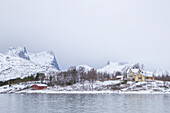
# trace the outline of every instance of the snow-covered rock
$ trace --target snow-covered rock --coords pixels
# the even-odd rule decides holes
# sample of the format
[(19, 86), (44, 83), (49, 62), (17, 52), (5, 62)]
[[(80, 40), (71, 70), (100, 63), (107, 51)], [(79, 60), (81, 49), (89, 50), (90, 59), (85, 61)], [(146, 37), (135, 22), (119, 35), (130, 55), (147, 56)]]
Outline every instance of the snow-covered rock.
[(29, 53), (30, 60), (39, 64), (43, 66), (47, 66), (55, 68), (59, 70), (59, 67), (57, 61), (53, 52), (51, 51), (45, 51), (43, 52), (38, 53), (32, 54), (34, 53)]
[(19, 48), (10, 47), (8, 51), (7, 50), (6, 55), (18, 57), (28, 60), (30, 60), (29, 55), (28, 57), (27, 51), (25, 47), (17, 47)]

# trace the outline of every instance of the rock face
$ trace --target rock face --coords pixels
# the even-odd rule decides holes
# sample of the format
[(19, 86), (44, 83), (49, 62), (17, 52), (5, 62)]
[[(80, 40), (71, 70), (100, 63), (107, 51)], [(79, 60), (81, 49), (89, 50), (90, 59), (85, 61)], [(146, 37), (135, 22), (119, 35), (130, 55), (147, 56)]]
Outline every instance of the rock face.
[(29, 57), (31, 61), (35, 62), (43, 66), (47, 66), (55, 68), (58, 70), (59, 70), (59, 67), (57, 61), (53, 52), (51, 51), (43, 51), (45, 52), (36, 53), (32, 54), (34, 53), (29, 53)]
[(1, 53), (0, 54), (0, 81), (3, 81), (16, 78), (19, 77), (23, 78), (23, 77), (32, 75), (33, 74), (40, 73), (38, 72), (45, 73), (49, 71), (52, 70), (58, 71), (59, 69), (59, 67), (56, 60), (54, 53), (50, 51), (48, 51), (37, 53), (31, 53), (27, 52), (26, 48), (24, 47), (13, 48), (11, 47), (5, 54)]
[(10, 47), (8, 51), (7, 50), (6, 55), (18, 57), (28, 60), (30, 60), (29, 55), (28, 57), (27, 51), (25, 47), (20, 47), (16, 48)]

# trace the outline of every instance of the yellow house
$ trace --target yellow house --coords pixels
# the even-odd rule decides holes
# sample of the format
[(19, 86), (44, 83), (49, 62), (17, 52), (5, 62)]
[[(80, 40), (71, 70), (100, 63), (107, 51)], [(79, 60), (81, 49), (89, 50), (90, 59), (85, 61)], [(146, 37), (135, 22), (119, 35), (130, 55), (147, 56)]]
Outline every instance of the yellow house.
[(135, 76), (135, 81), (145, 81), (145, 76), (144, 76), (140, 74), (139, 74)]

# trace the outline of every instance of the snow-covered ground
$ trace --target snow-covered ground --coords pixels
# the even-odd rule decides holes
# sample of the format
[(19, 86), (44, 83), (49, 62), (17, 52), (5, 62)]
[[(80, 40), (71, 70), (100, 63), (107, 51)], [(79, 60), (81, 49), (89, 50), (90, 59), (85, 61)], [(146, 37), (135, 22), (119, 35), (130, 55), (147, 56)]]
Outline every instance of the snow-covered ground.
[(47, 89), (39, 90), (32, 90), (31, 86), (34, 84), (23, 84), (25, 83), (13, 85), (10, 87), (7, 85), (0, 87), (0, 93), (37, 93), (56, 94), (99, 94), (108, 93), (108, 94), (112, 93), (119, 94), (170, 94), (170, 82), (157, 81), (151, 82), (137, 82), (139, 83), (132, 82), (128, 82), (125, 84), (121, 82), (123, 81), (117, 80), (111, 80), (107, 81), (97, 81), (94, 83), (85, 82), (84, 85), (79, 83), (73, 85), (65, 86), (58, 86), (48, 87)]
[(10, 88), (9, 85), (5, 85), (5, 86), (0, 87), (0, 93), (13, 93), (26, 89), (26, 88), (30, 88), (30, 86), (28, 85), (12, 85)]

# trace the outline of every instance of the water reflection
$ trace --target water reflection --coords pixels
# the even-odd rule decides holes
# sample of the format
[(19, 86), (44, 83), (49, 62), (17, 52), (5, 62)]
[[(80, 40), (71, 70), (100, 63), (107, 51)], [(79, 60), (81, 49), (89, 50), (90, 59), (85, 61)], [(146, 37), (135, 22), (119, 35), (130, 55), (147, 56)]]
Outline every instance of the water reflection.
[(170, 103), (170, 95), (129, 95), (107, 94), (88, 94), (90, 95), (84, 94), (72, 94), (67, 95), (67, 94), (63, 95), (43, 94), (4, 94), (0, 95), (0, 113), (32, 113), (30, 112), (37, 113), (67, 113), (65, 112), (74, 113), (114, 113), (146, 113), (167, 113), (170, 109), (169, 107)]

